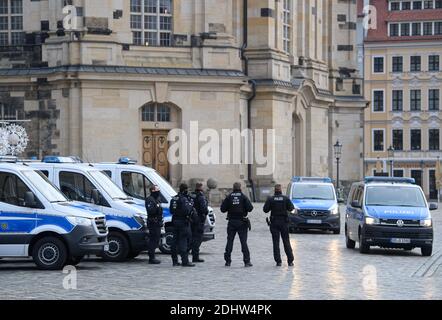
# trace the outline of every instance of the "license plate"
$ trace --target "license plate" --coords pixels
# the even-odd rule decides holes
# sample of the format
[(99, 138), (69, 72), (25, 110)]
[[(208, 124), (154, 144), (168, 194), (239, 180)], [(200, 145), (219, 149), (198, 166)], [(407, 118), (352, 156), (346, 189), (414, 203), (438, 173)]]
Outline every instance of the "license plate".
[(391, 241), (391, 243), (398, 244), (409, 244), (411, 243), (411, 239), (401, 238), (392, 238)]
[(310, 224), (322, 224), (322, 221), (320, 220), (307, 220), (307, 223)]
[(105, 245), (104, 247), (104, 251), (109, 251), (109, 245)]

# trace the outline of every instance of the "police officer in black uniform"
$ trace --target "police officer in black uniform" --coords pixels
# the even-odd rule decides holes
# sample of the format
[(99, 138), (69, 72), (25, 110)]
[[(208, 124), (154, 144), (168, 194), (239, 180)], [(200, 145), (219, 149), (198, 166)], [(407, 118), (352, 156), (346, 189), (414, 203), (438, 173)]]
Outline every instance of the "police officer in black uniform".
[(282, 265), (279, 243), (280, 245), (280, 236), (282, 239), (285, 252), (287, 256), (289, 266), (293, 266), (294, 257), (289, 238), (289, 223), (288, 212), (294, 211), (294, 206), (290, 199), (282, 194), (282, 189), (280, 184), (275, 185), (275, 194), (267, 199), (263, 209), (265, 213), (271, 212), (270, 221), (270, 229), (272, 236), (274, 258), (278, 267)]
[(149, 264), (160, 264), (162, 261), (155, 259), (155, 251), (158, 247), (161, 236), (161, 229), (163, 225), (163, 210), (161, 206), (160, 197), (160, 190), (158, 186), (154, 185), (150, 187), (150, 196), (146, 199), (145, 204), (146, 209), (148, 218), (147, 221), (149, 233), (148, 250), (149, 260)]
[(205, 261), (199, 257), (201, 243), (202, 243), (204, 231), (205, 222), (207, 218), (208, 212), (208, 202), (203, 192), (203, 183), (196, 183), (195, 190), (193, 194), (194, 208), (197, 214), (194, 217), (192, 221), (192, 225), (191, 229), (192, 233), (192, 242), (191, 246), (192, 250), (192, 263), (200, 263)]
[(231, 264), (231, 255), (233, 248), (233, 244), (236, 233), (238, 233), (240, 239), (245, 267), (251, 267), (252, 265), (250, 261), (250, 254), (247, 243), (247, 237), (250, 226), (250, 222), (247, 217), (248, 213), (252, 211), (253, 207), (250, 201), (242, 192), (240, 183), (235, 183), (233, 186), (233, 192), (226, 197), (221, 206), (221, 212), (228, 212), (227, 218), (228, 222), (227, 231), (227, 241), (224, 258), (225, 258), (225, 266), (229, 267)]
[[(189, 262), (188, 255), (188, 248), (191, 237), (191, 228), (190, 224), (193, 207), (188, 191), (188, 186), (185, 184), (181, 184), (179, 188), (179, 194), (172, 198), (170, 205), (170, 209), (172, 216), (173, 231), (172, 252), (172, 256), (173, 266), (195, 267), (195, 264)], [(178, 254), (180, 254), (182, 263), (178, 263)]]

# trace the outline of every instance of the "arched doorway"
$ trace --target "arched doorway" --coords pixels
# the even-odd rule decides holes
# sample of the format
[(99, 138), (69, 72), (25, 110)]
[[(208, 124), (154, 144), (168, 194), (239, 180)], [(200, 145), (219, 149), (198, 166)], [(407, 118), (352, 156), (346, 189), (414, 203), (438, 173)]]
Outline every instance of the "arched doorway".
[(181, 120), (180, 108), (170, 103), (162, 103), (150, 102), (140, 107), (140, 115), (142, 134), (142, 164), (156, 170), (165, 178), (171, 182), (175, 170), (170, 165), (167, 157), (169, 148), (168, 134), (171, 129), (178, 128)]

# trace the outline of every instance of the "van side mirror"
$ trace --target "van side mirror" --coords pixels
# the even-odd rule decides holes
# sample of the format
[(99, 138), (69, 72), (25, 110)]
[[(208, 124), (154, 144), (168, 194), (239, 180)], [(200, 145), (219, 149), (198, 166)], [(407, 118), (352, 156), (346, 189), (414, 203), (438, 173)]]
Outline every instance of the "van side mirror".
[(25, 207), (34, 208), (38, 207), (37, 206), (37, 205), (34, 193), (30, 191), (27, 191), (24, 196), (24, 203)]
[(430, 203), (429, 206), (429, 210), (431, 211), (438, 210), (438, 203)]
[(351, 204), (352, 207), (357, 208), (362, 208), (362, 205), (358, 202), (360, 201), (354, 200), (353, 200)]
[(98, 189), (93, 189), (91, 193), (91, 196), (94, 204), (99, 205), (101, 204), (101, 195)]

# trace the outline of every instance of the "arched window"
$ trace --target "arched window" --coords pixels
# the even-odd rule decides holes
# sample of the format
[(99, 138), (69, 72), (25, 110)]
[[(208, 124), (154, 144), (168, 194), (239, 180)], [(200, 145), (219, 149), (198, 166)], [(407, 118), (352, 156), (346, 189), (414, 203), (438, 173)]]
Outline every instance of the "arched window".
[(130, 22), (133, 35), (133, 43), (137, 45), (156, 46), (172, 46), (172, 0), (131, 0), (130, 4), (131, 16)]
[(171, 108), (170, 106), (166, 104), (156, 103), (150, 103), (145, 105), (144, 105), (141, 110), (142, 120), (144, 122), (170, 122), (171, 120)]

